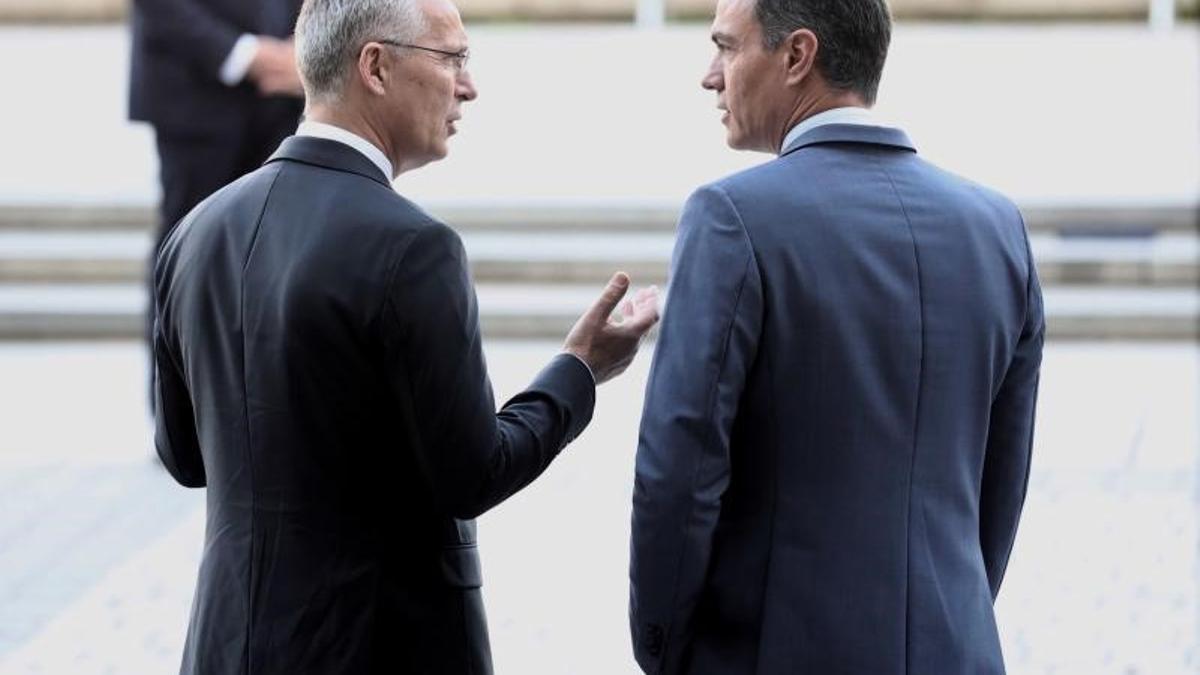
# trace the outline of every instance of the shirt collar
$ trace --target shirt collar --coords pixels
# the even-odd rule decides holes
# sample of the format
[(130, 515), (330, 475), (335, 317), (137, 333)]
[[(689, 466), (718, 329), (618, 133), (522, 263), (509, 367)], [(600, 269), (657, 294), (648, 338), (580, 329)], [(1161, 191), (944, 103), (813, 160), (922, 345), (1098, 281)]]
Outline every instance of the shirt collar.
[(830, 124), (852, 124), (872, 126), (881, 125), (875, 116), (869, 109), (858, 107), (840, 107), (827, 110), (804, 119), (793, 127), (786, 135), (780, 147), (780, 154), (794, 143), (803, 134), (819, 126)]
[(358, 151), (369, 159), (384, 175), (389, 183), (393, 180), (393, 166), (391, 162), (378, 147), (360, 136), (343, 128), (334, 125), (312, 121), (305, 121), (300, 124), (295, 135), (313, 137), (340, 142)]

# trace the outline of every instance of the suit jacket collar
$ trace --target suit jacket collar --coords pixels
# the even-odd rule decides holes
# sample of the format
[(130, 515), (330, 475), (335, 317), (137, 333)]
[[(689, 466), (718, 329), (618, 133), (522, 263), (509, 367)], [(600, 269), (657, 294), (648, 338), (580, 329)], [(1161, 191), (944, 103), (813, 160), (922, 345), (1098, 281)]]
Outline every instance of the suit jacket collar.
[(289, 160), (360, 175), (380, 183), (390, 189), (391, 185), (390, 181), (373, 162), (352, 147), (340, 142), (321, 138), (306, 136), (292, 136), (287, 138), (267, 161)]
[(779, 154), (784, 156), (806, 146), (828, 143), (856, 143), (889, 146), (909, 151), (916, 152), (916, 148), (903, 130), (889, 127), (860, 125), (856, 124), (828, 124), (816, 127), (804, 133)]

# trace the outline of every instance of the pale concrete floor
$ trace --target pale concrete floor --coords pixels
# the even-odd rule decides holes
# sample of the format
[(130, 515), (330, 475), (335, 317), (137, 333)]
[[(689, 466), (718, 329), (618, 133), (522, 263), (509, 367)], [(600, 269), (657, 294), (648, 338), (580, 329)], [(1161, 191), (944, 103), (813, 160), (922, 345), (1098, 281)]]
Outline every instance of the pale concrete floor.
[[(1200, 668), (1197, 475), (1200, 350), (1193, 344), (1053, 344), (1046, 351), (1033, 472), (1027, 507), (997, 612), (1011, 673), (1152, 674), (1196, 673)], [(7, 410), (0, 436), (0, 674), (159, 674), (177, 667), (201, 542), (203, 493), (178, 487), (148, 460), (148, 430), (143, 408), (143, 353), (137, 344), (0, 344), (0, 410)], [(626, 561), (633, 452), (649, 353), (643, 353), (624, 377), (601, 388), (594, 423), (537, 483), (480, 520), (486, 594), (498, 672), (549, 675), (634, 673), (626, 635)], [(556, 345), (492, 342), (486, 348), (498, 397), (513, 394), (556, 349)]]

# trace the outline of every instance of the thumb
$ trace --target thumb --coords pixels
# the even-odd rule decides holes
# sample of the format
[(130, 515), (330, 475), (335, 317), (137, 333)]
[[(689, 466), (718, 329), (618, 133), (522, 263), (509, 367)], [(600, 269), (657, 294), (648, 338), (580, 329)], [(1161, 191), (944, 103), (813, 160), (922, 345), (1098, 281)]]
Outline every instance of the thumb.
[(628, 290), (630, 280), (627, 274), (619, 271), (615, 273), (597, 299), (585, 314), (585, 319), (590, 322), (602, 324), (606, 322), (608, 318)]

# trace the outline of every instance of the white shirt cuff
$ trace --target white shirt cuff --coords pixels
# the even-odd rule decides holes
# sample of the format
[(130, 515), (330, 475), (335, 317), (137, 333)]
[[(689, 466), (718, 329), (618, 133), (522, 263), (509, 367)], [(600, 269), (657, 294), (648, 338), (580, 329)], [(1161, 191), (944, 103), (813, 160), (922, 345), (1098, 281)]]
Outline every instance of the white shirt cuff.
[(587, 371), (591, 377), (593, 385), (596, 386), (597, 385), (595, 375), (590, 366), (580, 357), (568, 351), (561, 352), (576, 359)]
[(236, 86), (244, 80), (257, 51), (258, 45), (258, 37), (251, 34), (241, 34), (220, 68), (219, 77), (221, 82), (228, 86)]

